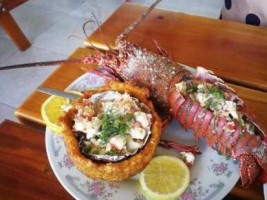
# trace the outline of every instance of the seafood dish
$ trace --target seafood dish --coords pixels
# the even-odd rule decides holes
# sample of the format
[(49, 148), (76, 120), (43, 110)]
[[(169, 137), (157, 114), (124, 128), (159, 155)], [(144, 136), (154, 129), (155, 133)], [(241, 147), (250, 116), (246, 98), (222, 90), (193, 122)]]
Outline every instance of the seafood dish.
[(95, 179), (112, 180), (123, 180), (138, 173), (144, 169), (152, 158), (154, 154), (155, 150), (158, 145), (161, 132), (161, 121), (154, 109), (152, 104), (148, 99), (148, 90), (139, 88), (127, 83), (119, 83), (115, 81), (108, 81), (105, 87), (100, 88), (94, 91), (88, 91), (79, 99), (73, 108), (66, 113), (60, 120), (63, 128), (63, 137), (66, 145), (67, 151), (71, 159), (81, 171), (91, 178)]
[[(17, 68), (41, 66), (62, 63), (68, 64), (77, 63), (81, 63), (86, 72), (94, 73), (107, 79), (119, 81), (123, 85), (125, 81), (128, 87), (135, 87), (129, 84), (148, 89), (152, 101), (156, 112), (149, 106), (152, 117), (155, 121), (152, 127), (150, 138), (139, 153), (117, 163), (110, 162), (104, 166), (94, 161), (89, 162), (82, 167), (82, 163), (89, 159), (82, 157), (76, 139), (71, 135), (72, 131), (70, 128), (72, 121), (66, 119), (64, 125), (66, 134), (64, 136), (67, 146), (74, 145), (68, 150), (74, 161), (84, 173), (88, 173), (91, 177), (112, 180), (121, 180), (140, 171), (149, 162), (158, 143), (161, 128), (157, 122), (157, 111), (162, 121), (162, 130), (167, 126), (174, 117), (186, 129), (192, 129), (196, 138), (201, 137), (205, 138), (209, 146), (224, 155), (232, 159), (240, 161), (240, 172), (242, 184), (245, 188), (251, 185), (262, 172), (266, 172), (267, 168), (267, 157), (266, 130), (253, 117), (248, 111), (249, 110), (233, 89), (228, 86), (223, 80), (215, 76), (212, 71), (199, 67), (196, 70), (172, 61), (166, 50), (161, 47), (158, 42), (155, 43), (160, 54), (153, 53), (142, 47), (127, 41), (128, 36), (147, 16), (160, 1), (158, 0), (140, 16), (140, 17), (120, 34), (115, 41), (116, 46), (114, 50), (107, 45), (108, 50), (99, 49), (89, 42), (90, 46), (88, 48), (96, 50), (96, 54), (74, 59), (24, 64), (4, 67), (0, 68), (2, 70)], [(112, 166), (124, 163), (130, 164), (125, 169), (120, 167), (113, 170), (113, 168), (106, 168), (105, 166)], [(91, 64), (98, 64), (98, 69), (92, 69)], [(152, 150), (146, 156), (142, 153), (148, 149)], [(108, 175), (104, 177), (103, 173), (103, 169), (109, 171)], [(157, 126), (158, 130), (153, 134), (153, 126)], [(144, 160), (135, 159), (135, 158), (144, 156)], [(139, 164), (130, 165), (132, 159), (134, 163), (139, 162)], [(149, 142), (154, 139), (154, 144)], [(74, 118), (69, 115), (68, 119)], [(93, 170), (95, 175), (90, 174)], [(75, 145), (71, 143), (75, 140)], [(137, 169), (133, 166), (138, 166)]]

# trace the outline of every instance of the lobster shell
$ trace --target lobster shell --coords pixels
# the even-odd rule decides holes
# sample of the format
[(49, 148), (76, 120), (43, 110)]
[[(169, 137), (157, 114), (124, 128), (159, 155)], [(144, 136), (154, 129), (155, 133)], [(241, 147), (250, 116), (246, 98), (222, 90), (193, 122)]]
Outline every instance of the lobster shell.
[[(171, 109), (172, 114), (180, 123), (185, 129), (189, 128), (193, 129), (195, 138), (203, 137), (207, 139), (207, 144), (224, 155), (240, 160), (240, 170), (242, 183), (244, 187), (248, 187), (256, 178), (259, 174), (261, 167), (265, 172), (267, 169), (267, 148), (265, 143), (262, 139), (265, 137), (264, 132), (258, 125), (256, 126), (259, 134), (252, 134), (247, 131), (247, 129), (242, 129), (238, 122), (234, 122), (236, 129), (232, 133), (224, 129), (224, 128), (227, 123), (227, 119), (221, 116), (217, 116), (211, 111), (200, 106), (198, 102), (194, 102), (190, 97), (185, 96), (176, 89), (175, 84), (185, 80), (194, 81), (200, 83), (201, 81), (210, 83), (217, 87), (222, 88), (228, 97), (236, 99), (239, 104), (242, 101), (235, 95), (233, 90), (227, 86), (221, 81), (219, 85), (205, 80), (200, 80), (186, 72), (184, 72), (177, 75), (171, 83), (168, 99)], [(256, 124), (247, 113), (247, 111), (243, 105), (239, 105), (239, 109), (238, 112), (242, 112), (248, 121), (254, 125)]]

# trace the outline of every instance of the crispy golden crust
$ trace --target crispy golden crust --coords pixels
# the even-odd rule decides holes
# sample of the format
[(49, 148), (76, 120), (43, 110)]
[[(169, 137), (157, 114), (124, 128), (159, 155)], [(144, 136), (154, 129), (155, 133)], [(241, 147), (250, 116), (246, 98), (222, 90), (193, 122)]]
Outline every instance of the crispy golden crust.
[[(152, 134), (143, 149), (133, 156), (130, 157), (125, 160), (115, 163), (100, 163), (93, 160), (85, 157), (80, 151), (77, 140), (75, 136), (74, 132), (72, 132), (73, 120), (76, 110), (73, 108), (61, 118), (61, 124), (63, 128), (63, 136), (68, 153), (71, 159), (78, 169), (91, 178), (95, 179), (99, 179), (113, 181), (118, 181), (123, 180), (140, 172), (146, 167), (152, 158), (158, 145), (160, 138), (162, 125), (161, 120), (155, 111), (151, 102), (147, 98), (149, 94), (147, 89), (135, 87), (129, 83), (123, 83), (112, 81), (107, 81), (106, 86), (102, 87), (95, 91), (90, 91), (86, 92), (84, 96), (87, 98), (98, 92), (106, 91), (110, 90), (122, 92), (122, 93), (127, 92), (132, 96), (138, 98), (142, 102), (146, 104), (150, 108), (154, 121), (151, 130)], [(81, 99), (77, 101), (83, 101)]]

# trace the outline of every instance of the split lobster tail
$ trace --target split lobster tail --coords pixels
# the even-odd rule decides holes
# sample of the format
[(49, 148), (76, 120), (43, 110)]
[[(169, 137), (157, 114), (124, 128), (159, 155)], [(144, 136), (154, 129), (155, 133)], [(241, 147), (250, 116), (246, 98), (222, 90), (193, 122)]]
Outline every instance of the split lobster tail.
[(243, 101), (238, 97), (233, 89), (229, 87), (220, 79), (215, 76), (212, 72), (200, 67), (199, 66), (196, 73), (192, 74), (187, 71), (184, 71), (176, 75), (172, 82), (170, 87), (168, 100), (171, 107), (171, 112), (174, 118), (176, 118), (185, 129), (193, 129), (195, 138), (204, 137), (208, 145), (222, 154), (228, 157), (239, 160), (242, 185), (247, 188), (258, 176), (261, 170), (267, 171), (267, 161), (266, 138), (266, 133), (259, 124), (255, 122), (247, 112)]

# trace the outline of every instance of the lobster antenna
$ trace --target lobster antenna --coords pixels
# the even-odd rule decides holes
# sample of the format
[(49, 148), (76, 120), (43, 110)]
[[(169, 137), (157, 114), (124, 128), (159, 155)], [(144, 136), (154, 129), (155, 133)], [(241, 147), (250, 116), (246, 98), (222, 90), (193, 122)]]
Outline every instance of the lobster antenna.
[(75, 38), (81, 40), (82, 41), (84, 40), (80, 37), (75, 35), (69, 35), (67, 39), (68, 40), (72, 39), (70, 38)]
[(171, 57), (166, 50), (161, 46), (157, 40), (153, 40), (153, 42), (155, 45), (160, 54), (170, 59), (171, 61), (172, 59)]
[(93, 49), (98, 52), (100, 52), (100, 51), (97, 47), (92, 44), (90, 40), (87, 40), (88, 36), (87, 32), (86, 34), (86, 29), (85, 29), (87, 24), (94, 21), (91, 20), (86, 21), (83, 25), (83, 31), (86, 38), (86, 42), (88, 42)]
[(88, 33), (87, 35), (86, 29), (85, 29), (87, 24), (93, 22), (92, 20), (90, 20), (86, 21), (83, 25), (83, 31), (86, 38), (88, 37)]
[(20, 68), (36, 67), (41, 66), (48, 66), (60, 64), (65, 63), (77, 63), (81, 60), (79, 59), (73, 59), (71, 60), (62, 60), (50, 61), (42, 62), (38, 62), (23, 64), (12, 65), (8, 66), (0, 67), (0, 71), (3, 70), (15, 69)]
[(100, 29), (100, 24), (95, 15), (91, 10), (91, 15), (92, 15), (98, 27), (98, 30), (100, 34), (102, 41), (104, 41), (105, 45), (107, 46), (108, 50), (110, 50), (115, 53), (116, 53), (114, 49), (110, 47), (110, 46), (106, 40), (103, 33), (101, 27)]
[(118, 40), (121, 40), (126, 39), (130, 32), (134, 30), (140, 23), (141, 22), (145, 19), (150, 12), (163, 0), (158, 0), (152, 4), (143, 14), (142, 12), (142, 15), (127, 28), (124, 31), (124, 32), (119, 35)]
[[(84, 43), (85, 47), (85, 48), (90, 49), (92, 49), (96, 51), (101, 52), (100, 49), (99, 49), (93, 45), (90, 41), (84, 41), (84, 39), (78, 36), (74, 35), (70, 35), (68, 38), (68, 40), (72, 38), (74, 38), (78, 39)], [(89, 45), (87, 44), (85, 43), (89, 43)]]

